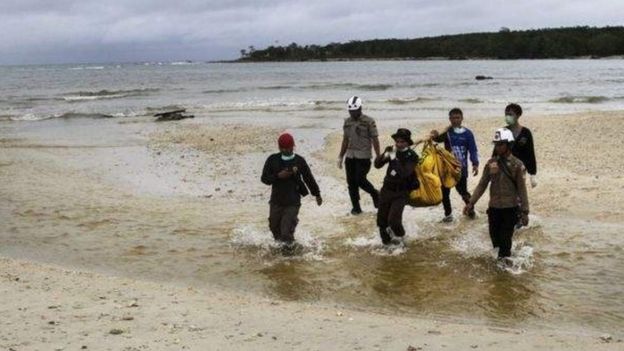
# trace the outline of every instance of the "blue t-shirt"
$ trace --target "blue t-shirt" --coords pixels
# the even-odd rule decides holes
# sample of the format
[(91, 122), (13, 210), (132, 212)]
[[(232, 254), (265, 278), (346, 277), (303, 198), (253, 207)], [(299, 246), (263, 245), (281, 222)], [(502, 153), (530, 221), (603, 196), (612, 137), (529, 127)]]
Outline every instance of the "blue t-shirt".
[(455, 132), (454, 128), (449, 128), (447, 132), (442, 134), (433, 140), (440, 142), (444, 141), (446, 150), (452, 151), (456, 158), (462, 165), (462, 173), (467, 174), (468, 166), (468, 154), (470, 154), (470, 160), (473, 166), (479, 166), (478, 156), (478, 152), (474, 136), (471, 130), (463, 127), (460, 133)]

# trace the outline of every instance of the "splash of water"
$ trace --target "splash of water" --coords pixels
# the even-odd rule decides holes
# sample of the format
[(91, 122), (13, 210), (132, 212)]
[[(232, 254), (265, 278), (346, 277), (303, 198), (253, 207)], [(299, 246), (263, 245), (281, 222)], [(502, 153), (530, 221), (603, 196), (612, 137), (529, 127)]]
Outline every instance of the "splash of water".
[(283, 244), (274, 240), (272, 235), (268, 229), (261, 229), (253, 225), (245, 225), (234, 229), (231, 236), (230, 243), (235, 247), (256, 250), (262, 257), (273, 257), (281, 259), (299, 259), (317, 261), (325, 260), (323, 254), (325, 247), (324, 242), (307, 231), (303, 230), (297, 231), (295, 235), (297, 246), (301, 248), (300, 254), (290, 256), (276, 255), (283, 248)]

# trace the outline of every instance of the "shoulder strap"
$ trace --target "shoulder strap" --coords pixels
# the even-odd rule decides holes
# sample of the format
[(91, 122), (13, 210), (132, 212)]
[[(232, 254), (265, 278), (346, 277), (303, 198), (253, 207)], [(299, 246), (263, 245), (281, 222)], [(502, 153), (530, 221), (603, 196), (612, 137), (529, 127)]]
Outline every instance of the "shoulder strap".
[(453, 145), (451, 135), (451, 128), (453, 127), (449, 127), (446, 132), (446, 140), (447, 140), (449, 145), (451, 149), (451, 152), (453, 149)]
[(512, 176), (511, 171), (507, 166), (506, 162), (502, 161), (504, 162), (499, 162), (499, 165), (500, 163), (502, 167), (501, 168), (503, 172), (509, 179), (513, 184), (517, 191), (518, 187), (518, 185), (514, 177)]

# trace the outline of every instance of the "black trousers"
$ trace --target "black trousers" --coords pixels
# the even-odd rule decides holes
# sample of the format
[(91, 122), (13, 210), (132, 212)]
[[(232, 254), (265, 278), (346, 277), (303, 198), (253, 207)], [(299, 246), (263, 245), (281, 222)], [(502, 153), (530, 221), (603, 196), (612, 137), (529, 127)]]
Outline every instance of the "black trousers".
[(517, 220), (518, 211), (517, 207), (507, 208), (494, 208), (490, 207), (487, 211), (488, 214), (489, 230), (490, 237), (494, 248), (499, 248), (498, 255), (499, 258), (511, 256), (512, 238)]
[[(470, 200), (471, 195), (467, 189), (467, 179), (468, 175), (466, 171), (466, 173), (462, 173), (462, 177), (456, 185), (455, 188), (462, 197), (463, 201), (467, 204)], [(452, 214), (452, 208), (451, 204), (450, 195), (451, 189), (443, 186), (442, 185), (443, 204), (445, 216)]]
[(346, 176), (348, 185), (349, 193), (353, 208), (357, 210), (361, 210), (359, 200), (360, 200), (359, 191), (360, 188), (371, 195), (376, 203), (378, 193), (372, 184), (368, 181), (367, 176), (371, 167), (371, 160), (369, 159), (346, 158), (345, 163)]
[(377, 224), (379, 228), (381, 238), (383, 243), (386, 244), (390, 243), (391, 238), (389, 234), (387, 233), (386, 228), (390, 227), (396, 236), (403, 237), (405, 234), (405, 230), (402, 223), (402, 215), (408, 199), (408, 191), (392, 191), (382, 187), (379, 197), (379, 203), (377, 217)]
[(270, 204), (269, 226), (275, 240), (282, 242), (289, 243), (294, 242), (294, 234), (298, 221), (298, 216), (300, 205), (290, 206), (282, 206), (274, 204)]

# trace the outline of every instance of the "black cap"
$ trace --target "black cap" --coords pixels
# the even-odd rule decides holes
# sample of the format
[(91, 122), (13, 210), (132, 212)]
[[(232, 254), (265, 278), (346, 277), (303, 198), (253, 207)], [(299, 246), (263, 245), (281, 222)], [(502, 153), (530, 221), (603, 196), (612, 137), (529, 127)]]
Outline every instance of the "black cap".
[(410, 146), (414, 144), (414, 143), (411, 138), (411, 131), (408, 129), (403, 128), (399, 128), (396, 133), (394, 133), (391, 137), (396, 141), (397, 138), (400, 138), (406, 141), (407, 141)]

